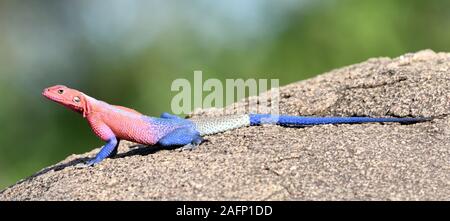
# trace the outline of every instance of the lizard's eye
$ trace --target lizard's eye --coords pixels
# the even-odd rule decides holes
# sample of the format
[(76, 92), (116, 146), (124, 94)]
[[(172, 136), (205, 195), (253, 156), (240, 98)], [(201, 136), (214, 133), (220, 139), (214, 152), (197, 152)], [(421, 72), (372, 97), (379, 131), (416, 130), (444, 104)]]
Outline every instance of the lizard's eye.
[(77, 96), (73, 98), (73, 100), (75, 103), (79, 103), (80, 102), (80, 98)]
[(63, 89), (59, 89), (57, 92), (59, 93), (57, 94), (63, 94), (64, 92), (64, 90)]

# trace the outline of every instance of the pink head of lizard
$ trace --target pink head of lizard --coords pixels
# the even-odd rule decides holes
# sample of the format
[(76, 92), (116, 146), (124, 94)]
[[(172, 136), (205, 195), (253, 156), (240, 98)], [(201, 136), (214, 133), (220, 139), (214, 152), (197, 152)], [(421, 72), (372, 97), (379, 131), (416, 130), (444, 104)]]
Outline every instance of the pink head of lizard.
[(70, 109), (76, 112), (83, 114), (83, 118), (87, 116), (91, 109), (89, 103), (85, 94), (77, 90), (69, 88), (63, 85), (56, 85), (51, 87), (45, 88), (42, 93), (43, 96)]

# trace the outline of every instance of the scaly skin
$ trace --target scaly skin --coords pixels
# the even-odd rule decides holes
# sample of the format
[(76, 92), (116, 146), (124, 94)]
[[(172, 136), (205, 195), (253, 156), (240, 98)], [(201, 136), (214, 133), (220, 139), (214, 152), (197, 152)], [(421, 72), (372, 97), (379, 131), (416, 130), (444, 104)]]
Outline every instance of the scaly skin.
[[(144, 115), (133, 109), (115, 105), (111, 105), (88, 96), (80, 91), (60, 85), (56, 85), (45, 89), (42, 94), (49, 99), (65, 106), (74, 111), (82, 114), (87, 120), (94, 133), (106, 143), (96, 157), (86, 164), (92, 165), (101, 161), (106, 157), (110, 157), (116, 154), (119, 140), (127, 140), (146, 145), (154, 145), (164, 137), (169, 134), (175, 131), (186, 131), (186, 138), (199, 143), (199, 140), (193, 139), (195, 131), (194, 126), (190, 121), (175, 117), (171, 118), (155, 118)], [(173, 145), (185, 145), (189, 143), (179, 142), (175, 139), (171, 139)], [(199, 135), (197, 139), (201, 139)]]
[(304, 117), (296, 116), (257, 114), (239, 115), (209, 118), (205, 118), (194, 120), (183, 119), (174, 115), (163, 113), (160, 118), (150, 117), (142, 114), (135, 110), (125, 107), (110, 104), (93, 98), (77, 90), (61, 85), (57, 85), (44, 89), (42, 94), (47, 98), (81, 114), (88, 122), (94, 133), (106, 143), (102, 148), (95, 158), (87, 162), (87, 165), (93, 165), (100, 162), (105, 158), (114, 156), (117, 152), (117, 147), (120, 140), (127, 140), (146, 145), (177, 146), (183, 146), (183, 149), (193, 149), (201, 143), (203, 135), (212, 134), (245, 126), (250, 126), (264, 124), (275, 124), (293, 126), (315, 125), (322, 124), (357, 123), (376, 122), (390, 122), (413, 123), (428, 120), (428, 118), (383, 118), (361, 117)]

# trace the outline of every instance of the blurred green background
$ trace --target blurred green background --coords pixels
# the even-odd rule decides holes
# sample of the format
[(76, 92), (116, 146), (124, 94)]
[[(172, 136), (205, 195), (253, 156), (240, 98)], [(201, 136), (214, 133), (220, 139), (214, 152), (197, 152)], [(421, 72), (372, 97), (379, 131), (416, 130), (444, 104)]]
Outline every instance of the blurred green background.
[(450, 0), (415, 1), (409, 0), (346, 1), (294, 0), (279, 1), (257, 0), (198, 1), (92, 0), (0, 1), (0, 92), (2, 96), (0, 104), (0, 189), (12, 184), (46, 166), (56, 163), (72, 153), (82, 153), (102, 145), (101, 141), (92, 134), (87, 124), (79, 115), (41, 97), (42, 88), (56, 84), (62, 84), (79, 89), (92, 96), (108, 102), (132, 107), (150, 115), (158, 115), (163, 111), (170, 111), (171, 98), (177, 93), (170, 91), (171, 82), (178, 78), (192, 79), (194, 70), (203, 70), (203, 78), (279, 78), (282, 85), (307, 78), (328, 70), (379, 56), (395, 56), (428, 48), (438, 51), (450, 51)]

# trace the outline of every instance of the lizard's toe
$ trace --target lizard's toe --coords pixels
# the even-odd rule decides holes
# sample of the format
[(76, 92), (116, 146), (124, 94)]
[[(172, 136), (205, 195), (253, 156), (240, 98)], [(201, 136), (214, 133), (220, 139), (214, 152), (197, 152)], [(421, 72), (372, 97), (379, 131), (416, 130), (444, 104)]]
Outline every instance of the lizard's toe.
[(92, 159), (84, 163), (83, 166), (86, 167), (92, 166), (98, 163), (97, 159), (93, 158), (95, 159)]
[(74, 167), (79, 169), (86, 168), (92, 165), (88, 165), (88, 163), (78, 163), (80, 164), (76, 164)]
[(196, 144), (188, 144), (186, 145), (185, 145), (180, 148), (179, 149), (180, 152), (183, 151), (189, 150), (190, 151), (195, 149), (200, 145)]

